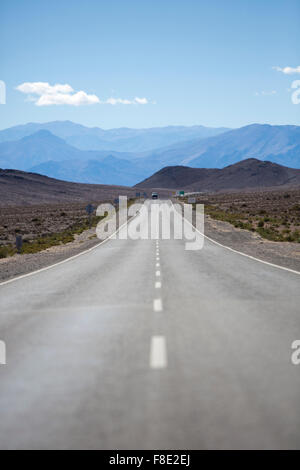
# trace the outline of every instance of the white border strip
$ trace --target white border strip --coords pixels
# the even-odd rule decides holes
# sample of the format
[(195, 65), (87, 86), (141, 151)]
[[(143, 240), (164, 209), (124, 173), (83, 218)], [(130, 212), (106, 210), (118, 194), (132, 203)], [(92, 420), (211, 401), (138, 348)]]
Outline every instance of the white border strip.
[[(182, 218), (192, 226), (199, 234), (203, 236), (210, 241), (215, 244), (232, 252), (236, 253), (240, 255), (256, 261), (282, 270), (290, 272), (295, 274), (300, 275), (300, 272), (298, 271), (275, 264), (265, 261), (255, 257), (239, 251), (227, 246), (220, 243), (212, 239), (203, 233), (202, 233), (189, 221), (182, 216)], [(172, 204), (175, 211), (175, 208), (173, 202), (171, 201)]]

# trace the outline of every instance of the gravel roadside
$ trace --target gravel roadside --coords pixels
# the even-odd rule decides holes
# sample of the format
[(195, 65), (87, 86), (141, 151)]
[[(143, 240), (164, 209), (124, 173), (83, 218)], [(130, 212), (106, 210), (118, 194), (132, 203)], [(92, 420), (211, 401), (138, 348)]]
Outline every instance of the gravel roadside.
[(0, 260), (0, 282), (25, 274), (38, 270), (64, 260), (92, 247), (99, 244), (100, 240), (96, 236), (95, 228), (83, 232), (79, 235), (74, 236), (75, 240), (73, 242), (63, 245), (54, 246), (40, 252), (32, 254), (16, 255), (6, 258)]
[(212, 219), (208, 216), (205, 216), (205, 235), (222, 244), (229, 247), (268, 262), (272, 263), (291, 269), (295, 270), (300, 272), (300, 244), (292, 242), (274, 242), (262, 238), (258, 233), (236, 228), (230, 223)]

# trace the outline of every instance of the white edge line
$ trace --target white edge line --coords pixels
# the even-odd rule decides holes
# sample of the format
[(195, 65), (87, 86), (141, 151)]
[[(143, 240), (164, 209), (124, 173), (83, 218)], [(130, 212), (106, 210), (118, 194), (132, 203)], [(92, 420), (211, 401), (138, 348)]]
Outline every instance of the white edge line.
[[(184, 217), (182, 215), (182, 218), (192, 226), (199, 234), (203, 236), (210, 241), (215, 244), (228, 250), (248, 258), (267, 265), (283, 270), (299, 275), (300, 275), (300, 272), (298, 271), (275, 264), (265, 261), (255, 257), (239, 251), (227, 246), (220, 243), (212, 239), (203, 233), (202, 233), (189, 221)], [(174, 208), (174, 205), (172, 201), (171, 201), (172, 204)]]
[(0, 287), (11, 283), (28, 277), (48, 270), (68, 262), (77, 258), (94, 250), (109, 240), (115, 235), (134, 218), (137, 216), (134, 216), (134, 217), (129, 220), (128, 220), (123, 224), (112, 234), (104, 240), (92, 247), (77, 254), (59, 262), (32, 272), (22, 275), (0, 283)]

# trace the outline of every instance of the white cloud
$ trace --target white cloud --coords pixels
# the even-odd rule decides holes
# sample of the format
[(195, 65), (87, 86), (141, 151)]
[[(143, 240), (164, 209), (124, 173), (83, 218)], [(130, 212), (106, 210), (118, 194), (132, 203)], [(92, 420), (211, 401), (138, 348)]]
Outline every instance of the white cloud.
[(47, 82), (25, 82), (16, 87), (17, 90), (27, 95), (27, 101), (33, 101), (36, 106), (66, 105), (73, 106), (77, 106), (93, 104), (106, 104), (115, 105), (119, 104), (126, 105), (130, 105), (134, 104), (143, 105), (149, 103), (147, 98), (142, 98), (136, 97), (132, 100), (111, 97), (103, 101), (101, 101), (95, 94), (88, 94), (83, 91), (76, 92), (69, 84), (59, 84), (51, 85)]
[(71, 86), (67, 84), (55, 84), (53, 86), (46, 82), (26, 82), (16, 87), (17, 90), (28, 95), (30, 100), (35, 102), (36, 106), (65, 105), (77, 106), (100, 103), (99, 98), (95, 95), (89, 95), (83, 91), (75, 92)]
[(135, 97), (134, 100), (137, 104), (148, 104), (148, 102), (147, 98), (143, 98)]
[(299, 66), (293, 67), (291, 67), (287, 66), (282, 68), (278, 66), (274, 66), (273, 69), (288, 75), (295, 74), (300, 74), (300, 64)]
[(23, 93), (28, 94), (35, 94), (40, 96), (44, 95), (60, 93), (67, 94), (71, 93), (75, 90), (68, 84), (60, 85), (62, 84), (57, 84), (53, 86), (46, 82), (26, 82), (16, 87), (16, 89)]
[(115, 105), (118, 104), (123, 104), (127, 105), (134, 104), (140, 104), (145, 105), (143, 104), (148, 104), (148, 102), (147, 98), (142, 98), (136, 97), (132, 100), (118, 98), (114, 98), (112, 97), (108, 99), (103, 103)]
[(254, 95), (257, 96), (271, 96), (277, 94), (277, 91), (276, 90), (272, 90), (270, 91), (265, 91), (255, 92)]
[(38, 106), (63, 105), (77, 106), (86, 105), (100, 103), (99, 98), (95, 95), (89, 95), (83, 91), (78, 92), (73, 94), (60, 93), (52, 94), (47, 94), (41, 95), (35, 104)]
[(103, 102), (106, 104), (116, 105), (119, 104), (124, 104), (126, 105), (131, 104), (133, 103), (129, 100), (125, 99), (116, 98), (110, 97), (112, 98), (109, 98), (105, 101)]

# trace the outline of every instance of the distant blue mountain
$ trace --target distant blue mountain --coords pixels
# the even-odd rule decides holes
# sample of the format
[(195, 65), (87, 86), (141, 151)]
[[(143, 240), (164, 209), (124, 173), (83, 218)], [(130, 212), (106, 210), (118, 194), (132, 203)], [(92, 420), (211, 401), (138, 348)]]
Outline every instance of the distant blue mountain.
[(5, 142), (0, 144), (0, 167), (5, 168), (27, 170), (34, 165), (50, 160), (68, 160), (80, 158), (80, 151), (67, 145), (65, 141), (53, 135), (47, 131), (40, 131), (32, 135), (27, 136), (19, 140), (11, 142)]
[[(226, 132), (216, 136), (203, 139), (195, 139), (147, 152), (137, 153), (111, 151), (80, 150), (69, 144), (63, 139), (54, 135), (49, 130), (41, 130), (15, 141), (8, 141), (0, 143), (0, 168), (12, 169), (37, 172), (50, 177), (78, 182), (124, 185), (134, 185), (166, 166), (183, 165), (196, 168), (222, 168), (249, 158), (269, 161), (293, 168), (300, 168), (300, 126), (275, 126), (255, 124)], [(117, 133), (122, 134), (124, 130), (120, 129)], [(70, 125), (65, 123), (67, 129)]]
[(111, 155), (100, 160), (72, 160), (71, 162), (67, 160), (59, 162), (55, 161), (48, 161), (30, 168), (30, 172), (37, 173), (61, 180), (81, 183), (104, 184), (114, 185), (116, 181), (118, 185), (127, 186), (131, 186), (146, 174), (142, 168), (127, 160), (122, 160)]
[(63, 139), (69, 144), (81, 150), (103, 150), (125, 152), (143, 152), (185, 141), (197, 138), (205, 138), (219, 134), (228, 130), (227, 128), (210, 128), (202, 126), (193, 126), (189, 127), (181, 126), (173, 126), (144, 129), (136, 129), (124, 128), (104, 130), (96, 127), (90, 128), (68, 121), (56, 121), (47, 123), (30, 123), (14, 127), (0, 131), (0, 142), (13, 141), (17, 140), (35, 133), (41, 130), (45, 130), (50, 132), (54, 135)]
[(113, 156), (117, 158), (121, 157), (123, 159), (136, 157), (134, 154), (123, 153), (111, 151), (83, 151), (69, 145), (62, 139), (45, 130), (40, 131), (16, 141), (0, 142), (0, 167), (11, 168), (23, 170), (27, 170), (34, 166), (48, 161), (87, 160), (93, 159), (101, 160), (109, 156)]
[(145, 168), (158, 170), (163, 167), (174, 165), (186, 165), (196, 168), (222, 168), (248, 158), (255, 158), (261, 160), (268, 160), (286, 166), (294, 168), (300, 168), (300, 126), (274, 126), (268, 125), (254, 124), (229, 131), (216, 136), (205, 139), (197, 139), (153, 151), (144, 156), (143, 161)]
[(144, 178), (145, 172), (138, 164), (132, 163), (126, 159), (130, 154), (116, 152), (100, 151), (83, 151), (69, 145), (62, 139), (55, 136), (48, 131), (44, 130), (40, 131), (14, 142), (6, 142), (0, 143), (0, 168), (13, 169), (36, 172), (51, 177), (61, 179), (68, 181), (94, 183), (113, 184), (115, 180), (121, 185), (132, 185), (141, 178)]

